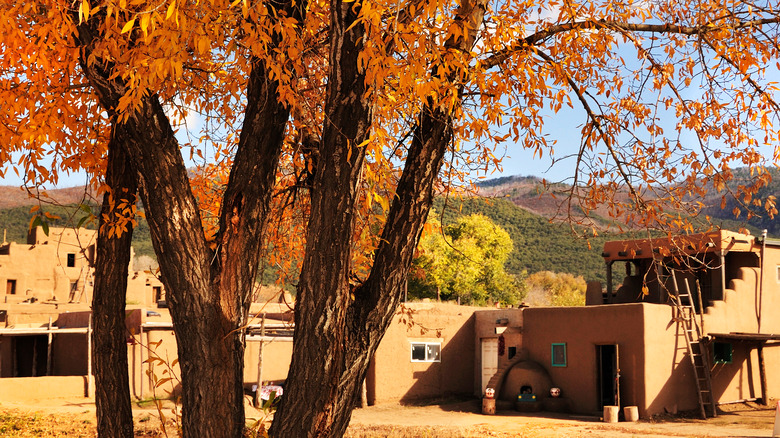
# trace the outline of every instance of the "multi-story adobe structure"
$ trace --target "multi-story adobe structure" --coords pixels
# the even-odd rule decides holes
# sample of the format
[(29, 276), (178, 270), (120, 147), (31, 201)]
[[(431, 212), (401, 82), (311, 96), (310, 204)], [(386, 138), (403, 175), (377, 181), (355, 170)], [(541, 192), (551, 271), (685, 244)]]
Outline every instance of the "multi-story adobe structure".
[[(395, 318), (371, 362), (365, 385), (367, 403), (402, 402), (453, 395), (482, 396), (491, 387), (505, 406), (512, 406), (520, 393), (536, 394), (534, 408), (598, 415), (604, 406), (636, 406), (641, 417), (691, 409), (711, 416), (718, 404), (747, 400), (767, 401), (780, 392), (780, 283), (780, 240), (724, 231), (696, 235), (654, 239), (606, 242), (602, 255), (608, 275), (607, 284), (589, 283), (586, 306), (490, 309), (435, 303), (408, 304)], [(253, 313), (267, 313), (266, 332), (259, 328), (259, 318), (248, 328), (245, 379), (247, 388), (258, 381), (283, 381), (290, 358), (292, 321), (286, 309), (253, 304)], [(169, 318), (162, 308), (159, 316), (143, 309), (130, 313), (127, 332), (135, 335), (128, 345), (132, 391), (138, 397), (147, 396), (154, 383), (148, 374), (150, 346), (157, 345), (156, 354), (170, 362), (175, 358), (175, 343)], [(0, 375), (8, 376), (8, 334), (0, 324)], [(87, 313), (59, 317), (60, 327), (85, 327), (89, 318)], [(87, 373), (85, 335), (80, 334), (82, 353), (77, 354), (81, 378)], [(560, 388), (560, 398), (549, 397), (552, 387)], [(0, 379), (0, 391), (8, 385), (15, 379)]]

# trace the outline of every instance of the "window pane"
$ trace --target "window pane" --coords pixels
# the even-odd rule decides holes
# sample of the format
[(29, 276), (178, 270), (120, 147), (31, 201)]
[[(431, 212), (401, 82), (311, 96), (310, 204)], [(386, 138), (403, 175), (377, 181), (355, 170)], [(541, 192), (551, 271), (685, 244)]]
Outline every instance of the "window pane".
[(732, 345), (731, 343), (717, 342), (713, 342), (713, 355), (715, 363), (725, 364), (732, 363), (733, 354)]
[(430, 361), (439, 361), (440, 359), (440, 344), (427, 344), (427, 360)]
[(425, 361), (426, 357), (426, 348), (425, 344), (412, 344), (411, 349), (412, 347), (412, 361)]
[(552, 344), (552, 366), (566, 366), (566, 345), (562, 343), (557, 344)]

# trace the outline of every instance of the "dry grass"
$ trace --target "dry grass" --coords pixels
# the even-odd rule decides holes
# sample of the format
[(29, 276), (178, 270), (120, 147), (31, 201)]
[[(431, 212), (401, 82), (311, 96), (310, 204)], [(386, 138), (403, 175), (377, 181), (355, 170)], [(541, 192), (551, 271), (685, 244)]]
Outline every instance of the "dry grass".
[(34, 413), (26, 413), (14, 410), (5, 410), (0, 413), (0, 437), (36, 438), (41, 437), (95, 437), (95, 421), (87, 414), (61, 415)]

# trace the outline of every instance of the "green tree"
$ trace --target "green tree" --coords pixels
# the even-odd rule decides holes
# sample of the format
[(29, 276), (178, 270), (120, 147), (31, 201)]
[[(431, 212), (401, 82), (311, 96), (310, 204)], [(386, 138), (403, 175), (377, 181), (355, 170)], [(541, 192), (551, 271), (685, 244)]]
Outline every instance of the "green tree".
[(581, 306), (585, 305), (586, 281), (580, 276), (576, 276), (566, 273), (557, 273), (549, 271), (542, 271), (531, 274), (527, 279), (528, 291), (526, 300), (530, 305), (539, 306)]
[(410, 292), (413, 297), (427, 297), (434, 296), (438, 299), (452, 299), (459, 298), (462, 302), (470, 304), (482, 304), (497, 301), (507, 304), (515, 304), (525, 296), (525, 285), (514, 276), (505, 272), (504, 266), (513, 248), (513, 243), (508, 233), (485, 216), (478, 214), (462, 217), (454, 224), (442, 228), (434, 219), (430, 223), (441, 232), (431, 232), (422, 239), (418, 248), (420, 254), (414, 262), (416, 276), (410, 280)]

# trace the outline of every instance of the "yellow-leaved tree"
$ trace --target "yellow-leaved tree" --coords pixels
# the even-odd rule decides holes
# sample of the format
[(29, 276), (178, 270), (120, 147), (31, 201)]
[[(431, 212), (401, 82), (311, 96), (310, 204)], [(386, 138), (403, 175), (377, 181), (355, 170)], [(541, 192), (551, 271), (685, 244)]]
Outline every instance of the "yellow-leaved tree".
[[(0, 159), (35, 185), (56, 182), (60, 173), (86, 168), (105, 191), (96, 274), (94, 311), (98, 426), (101, 436), (132, 435), (124, 360), (122, 276), (116, 274), (126, 259), (136, 190), (144, 206), (175, 326), (182, 376), (183, 434), (192, 437), (240, 437), (244, 426), (242, 379), (244, 325), (263, 247), (294, 248), (302, 258), (295, 310), (295, 343), (287, 387), (269, 434), (280, 437), (341, 436), (346, 429), (371, 357), (398, 307), (403, 286), (440, 177), (469, 167), (498, 165), (492, 147), (504, 140), (542, 155), (553, 153), (545, 134), (570, 120), (546, 122), (550, 115), (569, 105), (582, 109), (581, 136), (569, 199), (571, 218), (606, 204), (613, 215), (650, 228), (690, 229), (684, 214), (697, 211), (697, 197), (710, 188), (734, 195), (753, 213), (775, 214), (774, 199), (755, 200), (756, 190), (768, 180), (765, 166), (779, 160), (777, 84), (779, 12), (771, 2), (696, 0), (621, 1), (353, 0), (34, 0), (27, 2), (4, 0), (0, 13)], [(731, 184), (734, 163), (751, 168), (753, 180)], [(205, 129), (185, 135), (193, 113), (203, 118)], [(193, 178), (187, 172), (185, 157), (204, 163)]]

